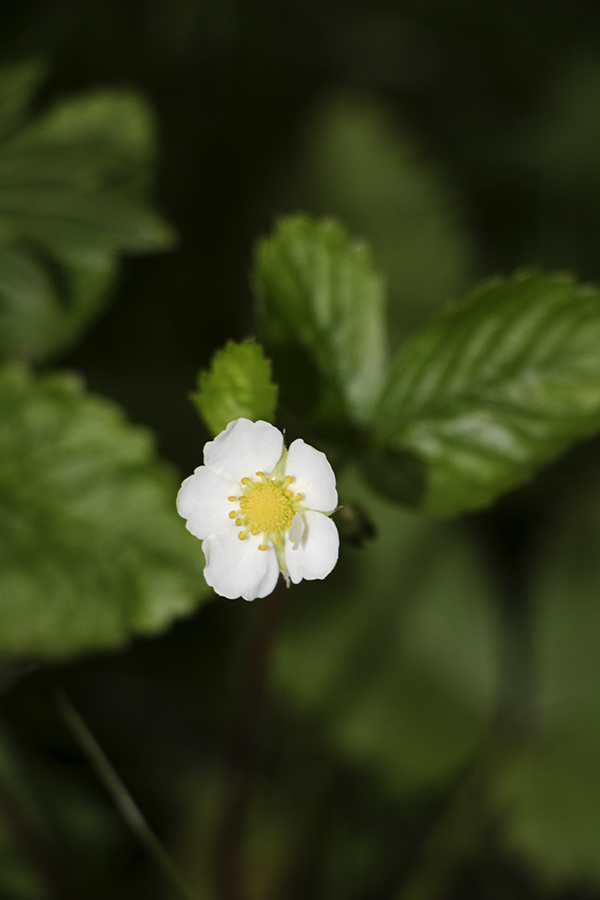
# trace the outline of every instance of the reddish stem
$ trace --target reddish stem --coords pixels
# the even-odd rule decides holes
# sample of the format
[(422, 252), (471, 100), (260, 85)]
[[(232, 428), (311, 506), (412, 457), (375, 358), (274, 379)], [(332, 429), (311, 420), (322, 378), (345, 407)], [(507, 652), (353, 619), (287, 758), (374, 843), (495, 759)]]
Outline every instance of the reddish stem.
[(234, 722), (224, 772), (225, 792), (222, 816), (215, 843), (214, 871), (217, 900), (244, 900), (243, 873), (243, 849), (245, 825), (251, 792), (252, 777), (265, 700), (270, 657), (282, 610), (286, 586), (281, 576), (272, 594), (261, 601), (260, 618), (253, 635), (243, 672), (239, 706)]

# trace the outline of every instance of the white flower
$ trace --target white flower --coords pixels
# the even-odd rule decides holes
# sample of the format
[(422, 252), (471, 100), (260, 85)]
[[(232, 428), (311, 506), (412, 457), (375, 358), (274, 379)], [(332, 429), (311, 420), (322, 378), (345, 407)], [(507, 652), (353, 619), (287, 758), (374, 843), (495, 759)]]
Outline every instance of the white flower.
[(242, 596), (246, 601), (264, 597), (273, 591), (281, 571), (288, 582), (298, 583), (303, 579), (323, 579), (331, 572), (338, 559), (339, 539), (336, 527), (329, 517), (337, 505), (335, 475), (325, 455), (298, 438), (286, 450), (281, 432), (269, 423), (241, 418), (234, 421), (204, 448), (204, 464), (183, 482), (177, 498), (177, 508), (189, 531), (203, 542), (202, 547), (206, 558), (205, 579), (219, 595), (232, 599)]

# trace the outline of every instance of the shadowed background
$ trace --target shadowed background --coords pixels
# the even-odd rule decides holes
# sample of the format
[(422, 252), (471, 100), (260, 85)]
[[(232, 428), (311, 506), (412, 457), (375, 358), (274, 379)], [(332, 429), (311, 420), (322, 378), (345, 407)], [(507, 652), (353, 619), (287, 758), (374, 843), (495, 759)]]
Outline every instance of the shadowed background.
[[(352, 233), (369, 241), (390, 289), (389, 332), (392, 348), (439, 306), (462, 295), (478, 278), (530, 265), (575, 272), (580, 280), (600, 280), (600, 9), (593, 2), (398, 2), (138, 0), (5, 0), (0, 9), (0, 45), (3, 62), (40, 57), (49, 67), (37, 107), (92, 86), (130, 87), (142, 92), (157, 114), (160, 156), (155, 201), (180, 238), (172, 252), (125, 259), (110, 303), (79, 345), (56, 362), (83, 373), (90, 389), (122, 403), (130, 419), (155, 430), (160, 451), (186, 476), (199, 464), (206, 433), (189, 400), (198, 369), (207, 367), (216, 348), (255, 333), (249, 274), (254, 241), (270, 229), (276, 216), (295, 211), (339, 217)], [(527, 617), (511, 615), (540, 558), (552, 554), (544, 539), (570, 496), (598, 495), (597, 442), (590, 441), (490, 511), (453, 527), (415, 525), (408, 513), (387, 507), (349, 477), (341, 489), (353, 501), (359, 538), (374, 519), (379, 540), (346, 549), (332, 583), (294, 590), (277, 664), (277, 692), (266, 721), (249, 837), (249, 898), (378, 898), (586, 896), (600, 885), (600, 829), (595, 751), (553, 745), (545, 756), (547, 781), (534, 784), (538, 762), (523, 759), (488, 789), (485, 772), (471, 762), (491, 717), (507, 716), (507, 745), (529, 727), (528, 672), (512, 673), (499, 689), (489, 663), (500, 632), (492, 598), (517, 627), (507, 647), (529, 642)], [(41, 812), (55, 826), (58, 868), (71, 873), (73, 897), (168, 897), (58, 718), (48, 691), (57, 680), (66, 687), (201, 898), (205, 895), (219, 761), (222, 757), (243, 650), (256, 605), (215, 601), (159, 638), (140, 641), (120, 652), (29, 673), (2, 696), (1, 708)], [(15, 851), (14, 839), (0, 833), (0, 894), (8, 900), (47, 900), (50, 883)], [(397, 603), (407, 608), (399, 629), (404, 687), (369, 690)], [(575, 653), (549, 678), (548, 696), (589, 675)], [(516, 794), (535, 797), (501, 839), (505, 800)], [(589, 611), (572, 638), (573, 647), (597, 620), (595, 571), (588, 577)], [(438, 690), (450, 671), (465, 705)], [(551, 841), (538, 823), (539, 798), (547, 802)], [(569, 547), (563, 572), (582, 573)], [(364, 705), (345, 714), (348, 698), (363, 692)], [(547, 793), (548, 784), (574, 805), (557, 803)], [(360, 582), (364, 603), (345, 602)], [(396, 595), (397, 566), (403, 567), (402, 594)], [(568, 576), (547, 573), (548, 584)], [(488, 699), (501, 695), (499, 711)]]

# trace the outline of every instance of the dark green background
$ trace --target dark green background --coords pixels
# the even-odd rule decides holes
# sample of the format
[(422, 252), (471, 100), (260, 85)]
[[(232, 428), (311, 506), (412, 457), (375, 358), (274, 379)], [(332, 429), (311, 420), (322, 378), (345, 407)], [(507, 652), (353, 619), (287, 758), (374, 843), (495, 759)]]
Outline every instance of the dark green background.
[[(403, 2), (133, 0), (5, 0), (0, 7), (0, 47), (3, 61), (43, 56), (51, 71), (38, 104), (87, 88), (106, 85), (136, 87), (150, 100), (159, 120), (161, 161), (155, 201), (181, 235), (177, 250), (159, 257), (127, 259), (112, 303), (79, 347), (58, 362), (83, 372), (91, 389), (121, 402), (132, 420), (155, 428), (161, 451), (187, 475), (199, 463), (206, 434), (187, 396), (217, 347), (254, 332), (249, 274), (253, 241), (270, 229), (275, 216), (297, 210), (340, 215), (354, 233), (371, 240), (381, 267), (395, 255), (382, 237), (383, 222), (403, 234), (403, 201), (385, 193), (373, 168), (353, 169), (351, 143), (339, 157), (336, 181), (336, 141), (327, 142), (327, 122), (339, 120), (359, 135), (372, 110), (442, 189), (417, 189), (417, 204), (432, 195), (432, 221), (446, 215), (460, 246), (448, 280), (418, 281), (443, 263), (436, 240), (421, 243), (408, 263), (417, 285), (403, 294), (401, 262), (390, 272), (392, 339), (481, 277), (531, 264), (574, 271), (581, 280), (600, 280), (600, 5), (589, 2), (426, 0)], [(30, 673), (2, 697), (3, 712), (41, 806), (56, 825), (58, 867), (75, 873), (74, 897), (161, 898), (169, 895), (111, 807), (55, 713), (48, 690), (55, 681), (65, 685), (156, 827), (194, 883), (202, 884), (216, 762), (221, 754), (245, 636), (256, 606), (219, 600), (164, 636), (112, 655)], [(445, 804), (448, 785), (396, 804), (373, 779), (340, 761), (319, 732), (280, 704), (269, 714), (261, 772), (261, 809), (291, 809), (305, 827), (292, 858), (292, 874), (281, 900), (334, 897), (396, 900)], [(596, 468), (597, 444), (590, 441), (525, 489), (468, 523), (489, 554), (496, 580), (518, 606), (530, 547), (542, 541), (556, 499), (585, 488), (588, 473)], [(496, 843), (493, 824), (482, 820), (476, 852), (444, 870), (444, 849), (435, 896), (462, 897), (538, 896), (558, 889)], [(269, 836), (259, 830), (255, 897), (261, 900), (261, 872), (269, 870)], [(581, 896), (591, 888), (576, 881), (564, 896)], [(14, 890), (6, 900), (39, 896)]]

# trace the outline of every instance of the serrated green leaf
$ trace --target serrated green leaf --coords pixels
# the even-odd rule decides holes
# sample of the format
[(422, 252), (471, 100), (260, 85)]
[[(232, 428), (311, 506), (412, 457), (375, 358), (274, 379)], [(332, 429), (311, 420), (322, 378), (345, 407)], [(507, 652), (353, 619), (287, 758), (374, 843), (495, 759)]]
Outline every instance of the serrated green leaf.
[(24, 120), (27, 115), (30, 102), (45, 74), (45, 67), (39, 62), (32, 60), (8, 65), (0, 67), (0, 141), (17, 128)]
[(254, 421), (261, 420), (273, 422), (277, 403), (277, 388), (271, 380), (271, 365), (260, 346), (250, 339), (237, 344), (233, 342), (228, 343), (225, 348), (214, 355), (210, 371), (199, 372), (198, 392), (191, 397), (211, 433), (215, 435), (224, 430), (231, 421), (243, 417)]
[(332, 744), (345, 760), (375, 773), (386, 788), (399, 795), (438, 784), (453, 776), (469, 761), (489, 727), (495, 704), (497, 669), (496, 626), (491, 585), (463, 534), (454, 523), (439, 523), (423, 518), (373, 494), (353, 473), (346, 473), (339, 481), (341, 503), (354, 502), (369, 510), (377, 535), (360, 550), (345, 550), (338, 566), (325, 582), (296, 588), (304, 595), (295, 603), (277, 647), (274, 681), (290, 702), (320, 724)]
[(506, 280), (493, 280), (478, 287), (464, 302), (439, 315), (408, 342), (395, 359), (374, 420), (379, 445), (414, 454), (425, 462), (427, 482), (422, 507), (433, 514), (449, 515), (486, 506), (498, 496), (530, 478), (539, 467), (551, 460), (573, 443), (600, 428), (600, 292), (593, 287), (579, 286), (568, 276), (525, 273)]
[(87, 255), (99, 252), (139, 252), (171, 246), (174, 234), (144, 201), (139, 188), (147, 180), (154, 155), (154, 129), (149, 110), (140, 97), (128, 92), (100, 91), (65, 101), (29, 124), (0, 145), (0, 239), (11, 241), (24, 238), (32, 239), (60, 257), (87, 259)]
[(165, 467), (157, 461), (147, 432), (126, 424), (119, 410), (106, 400), (85, 395), (78, 381), (65, 373), (37, 379), (11, 366), (0, 372), (0, 594), (0, 654), (5, 657), (48, 659), (117, 646), (136, 634), (154, 634), (167, 626), (174, 617), (190, 612), (206, 590), (198, 544), (187, 534), (175, 510), (176, 485)]
[[(322, 407), (322, 418), (346, 416), (360, 425), (369, 419), (374, 401), (379, 393), (386, 365), (386, 346), (383, 321), (384, 297), (381, 279), (375, 271), (369, 252), (364, 244), (352, 241), (345, 230), (333, 220), (316, 221), (299, 215), (281, 220), (272, 236), (260, 242), (257, 248), (254, 266), (254, 279), (269, 351), (273, 351), (275, 375), (287, 398), (294, 406), (310, 374), (302, 359), (296, 363), (295, 351), (299, 349), (309, 357), (325, 384), (324, 392), (334, 393)], [(310, 405), (314, 407), (315, 397), (311, 391)]]

